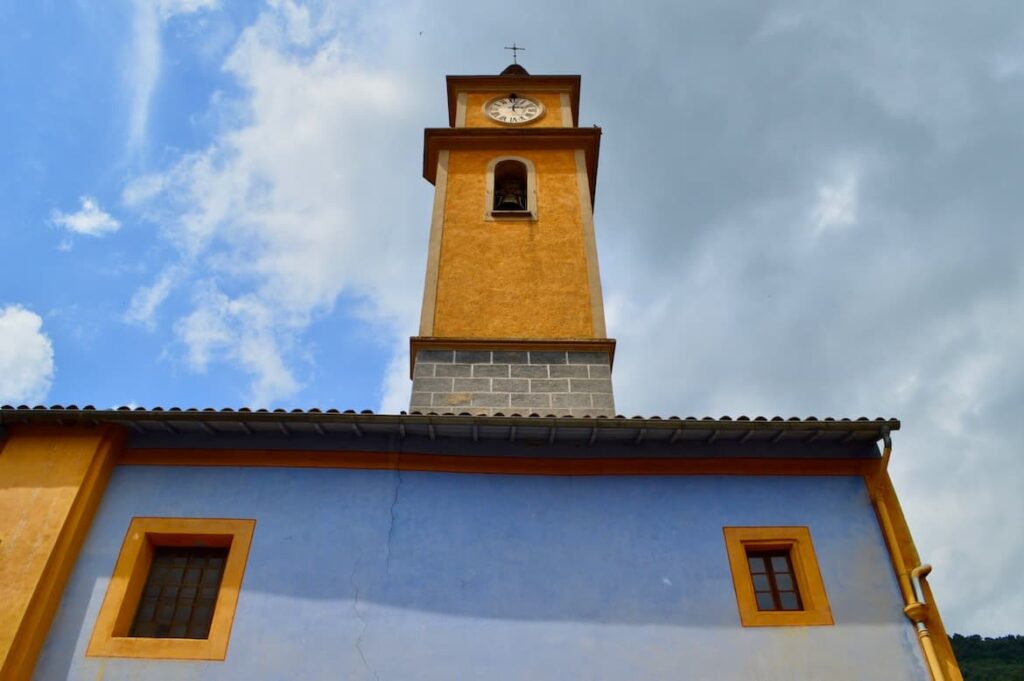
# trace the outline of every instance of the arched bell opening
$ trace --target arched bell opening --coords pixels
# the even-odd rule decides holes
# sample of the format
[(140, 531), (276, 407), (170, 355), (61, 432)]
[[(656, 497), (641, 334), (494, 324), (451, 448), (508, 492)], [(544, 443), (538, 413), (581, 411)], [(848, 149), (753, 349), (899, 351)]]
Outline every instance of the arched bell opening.
[(520, 220), (537, 220), (537, 176), (533, 163), (527, 158), (515, 156), (500, 156), (492, 159), (487, 166), (487, 176), (485, 210), (487, 220), (505, 219)]
[(514, 160), (503, 160), (496, 165), (494, 169), (493, 204), (492, 209), (497, 212), (525, 212), (529, 211), (528, 192), (528, 170), (525, 163)]

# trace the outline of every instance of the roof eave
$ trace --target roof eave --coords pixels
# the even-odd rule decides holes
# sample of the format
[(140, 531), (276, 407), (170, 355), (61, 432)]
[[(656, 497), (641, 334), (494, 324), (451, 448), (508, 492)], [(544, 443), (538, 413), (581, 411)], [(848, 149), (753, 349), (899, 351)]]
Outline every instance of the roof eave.
[(592, 207), (595, 200), (601, 136), (602, 132), (600, 127), (595, 126), (591, 128), (536, 128), (514, 129), (484, 128), (426, 128), (424, 134), (423, 177), (433, 184), (436, 180), (439, 153), (444, 149), (514, 149), (521, 148), (534, 149), (543, 148), (582, 149), (585, 153)]

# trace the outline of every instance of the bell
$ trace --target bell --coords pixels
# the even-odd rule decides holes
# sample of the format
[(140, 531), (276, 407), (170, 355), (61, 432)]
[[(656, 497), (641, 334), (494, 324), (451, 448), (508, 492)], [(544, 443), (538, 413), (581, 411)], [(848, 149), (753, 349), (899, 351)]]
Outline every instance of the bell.
[(521, 187), (520, 183), (514, 180), (509, 180), (502, 183), (497, 191), (496, 210), (521, 211), (526, 210), (525, 197)]

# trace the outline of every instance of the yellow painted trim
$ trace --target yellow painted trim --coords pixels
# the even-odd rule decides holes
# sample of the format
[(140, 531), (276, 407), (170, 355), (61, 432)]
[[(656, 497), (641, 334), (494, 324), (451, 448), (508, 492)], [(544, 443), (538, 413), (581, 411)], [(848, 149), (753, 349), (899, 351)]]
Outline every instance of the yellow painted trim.
[[(135, 517), (130, 523), (87, 650), (87, 656), (98, 656), (163, 659), (225, 660), (231, 630), (256, 520), (213, 518), (161, 518)], [(152, 562), (153, 547), (168, 546), (230, 546), (208, 638), (203, 640), (130, 637), (128, 633)]]
[(376, 470), (397, 470), (483, 474), (598, 476), (603, 475), (695, 475), (862, 476), (873, 462), (860, 459), (769, 459), (737, 458), (583, 458), (557, 459), (536, 457), (474, 456), (394, 452), (228, 449), (185, 449), (142, 448), (124, 450), (118, 465), (156, 465), (258, 467), (327, 468)]
[(569, 94), (567, 93), (562, 93), (560, 97), (562, 120), (563, 127), (573, 127), (573, 117), (571, 104)]
[[(882, 461), (877, 462), (864, 479), (874, 506), (876, 514), (905, 603), (915, 603), (909, 572), (921, 562), (919, 556), (886, 466), (888, 458), (888, 451)], [(922, 587), (928, 604), (924, 622), (930, 633), (929, 637), (937, 668), (928, 669), (935, 681), (964, 681), (929, 583), (922, 578)], [(922, 652), (928, 659), (929, 653), (922, 639)]]
[(467, 103), (468, 94), (464, 91), (458, 94), (457, 101), (457, 107), (455, 117), (454, 127), (465, 127), (466, 123)]
[(446, 149), (439, 153), (437, 164), (434, 204), (432, 210), (427, 262), (420, 325), (420, 334), (430, 336), (433, 332), (436, 305), (446, 197), (449, 153)]
[(592, 206), (593, 202), (590, 193), (591, 182), (588, 176), (588, 170), (584, 150), (577, 149), (575, 153), (576, 161), (578, 190), (580, 199), (580, 213), (583, 225), (589, 290), (591, 306), (593, 331), (595, 336), (601, 338), (607, 335), (598, 257), (597, 253), (595, 229), (593, 218)]
[[(777, 626), (813, 626), (830, 625), (834, 623), (824, 585), (817, 562), (808, 527), (724, 527), (723, 532), (735, 590), (741, 623), (746, 627)], [(773, 611), (767, 612), (758, 610), (747, 558), (747, 550), (789, 550), (803, 607), (803, 611)]]
[[(0, 454), (0, 496), (32, 490), (30, 504), (37, 504), (70, 485), (74, 491), (66, 512), (55, 516), (50, 510), (31, 505), (10, 510), (0, 498), (0, 511), (6, 520), (16, 522), (19, 531), (0, 537), (0, 581), (14, 592), (6, 593), (0, 608), (4, 629), (14, 626), (10, 640), (0, 635), (0, 679), (7, 681), (26, 681), (32, 677), (37, 658), (45, 642), (68, 580), (107, 484), (124, 437), (124, 431), (112, 425), (93, 429), (27, 426), (13, 427)], [(6, 568), (23, 567), (37, 562), (42, 564), (39, 572), (14, 574)], [(86, 461), (79, 478), (70, 468)], [(59, 523), (56, 535), (52, 535), (51, 522)], [(37, 554), (41, 551), (48, 552), (40, 562)]]

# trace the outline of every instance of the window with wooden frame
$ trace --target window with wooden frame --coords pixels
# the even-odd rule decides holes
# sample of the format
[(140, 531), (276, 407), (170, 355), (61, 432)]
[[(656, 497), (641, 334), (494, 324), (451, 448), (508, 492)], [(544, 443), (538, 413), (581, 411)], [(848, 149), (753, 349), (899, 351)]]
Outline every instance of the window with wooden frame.
[(757, 609), (762, 612), (769, 611), (799, 611), (803, 609), (795, 579), (789, 550), (770, 550), (766, 551), (748, 550), (746, 554), (754, 590)]
[(86, 653), (90, 656), (223, 660), (226, 656), (232, 622), (255, 524), (255, 520), (191, 518), (137, 518), (131, 520)]
[(833, 619), (808, 528), (804, 527), (727, 527), (723, 530), (742, 626), (804, 626), (833, 624)]

